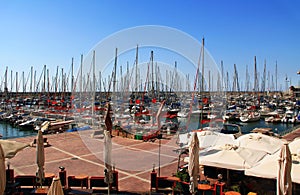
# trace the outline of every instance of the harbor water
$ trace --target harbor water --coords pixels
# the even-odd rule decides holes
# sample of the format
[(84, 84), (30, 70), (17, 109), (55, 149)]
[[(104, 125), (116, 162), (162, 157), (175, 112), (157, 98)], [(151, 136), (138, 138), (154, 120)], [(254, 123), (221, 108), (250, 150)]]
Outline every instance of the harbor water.
[[(255, 128), (271, 128), (273, 132), (279, 134), (288, 130), (294, 127), (295, 125), (296, 124), (284, 123), (266, 123), (263, 119), (259, 120), (261, 121), (248, 123), (236, 122), (232, 122), (230, 123), (240, 124), (243, 135), (248, 133)], [(36, 131), (30, 130), (22, 130), (17, 127), (15, 127), (8, 123), (2, 122), (0, 122), (0, 134), (3, 136), (2, 139), (10, 139), (14, 138), (21, 137), (36, 135)], [(180, 126), (185, 129), (187, 125), (188, 126), (188, 130), (191, 131), (200, 128), (199, 121), (200, 120), (196, 117), (191, 117), (190, 120), (189, 125), (186, 124), (187, 119), (181, 121)], [(203, 127), (210, 125), (208, 124), (210, 123), (203, 125)]]
[(33, 131), (27, 130), (25, 131), (21, 130), (17, 127), (15, 127), (8, 123), (4, 122), (0, 122), (0, 134), (2, 135), (2, 139), (8, 139), (22, 137), (34, 135), (36, 135), (36, 132), (32, 130)]

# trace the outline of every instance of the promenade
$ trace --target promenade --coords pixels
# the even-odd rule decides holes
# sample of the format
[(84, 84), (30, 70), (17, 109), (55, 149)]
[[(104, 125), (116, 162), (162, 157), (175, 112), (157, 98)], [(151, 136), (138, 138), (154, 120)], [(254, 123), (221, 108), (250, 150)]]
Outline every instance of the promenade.
[(297, 129), (281, 137), (284, 139), (290, 142), (291, 141), (292, 141), (296, 138), (300, 137), (300, 125)]
[[(161, 148), (158, 139), (153, 142), (144, 142), (141, 140), (136, 140), (117, 136), (112, 138), (113, 143), (112, 160), (119, 177), (119, 194), (149, 194), (150, 190), (150, 173), (155, 165), (155, 171), (158, 172), (158, 167), (160, 163), (160, 176), (170, 176), (177, 172), (178, 158), (179, 154), (175, 151), (179, 148), (176, 143), (176, 136), (161, 140)], [(50, 146), (45, 147), (45, 172), (58, 175), (60, 166), (64, 166), (67, 172), (67, 176), (72, 175), (103, 176), (104, 172), (103, 154), (104, 140), (100, 135), (93, 137), (94, 130), (86, 130), (77, 132), (57, 134), (45, 135), (49, 142)], [(21, 151), (13, 158), (9, 160), (11, 166), (15, 171), (15, 175), (35, 175), (37, 169), (36, 160), (36, 147), (28, 147)], [(282, 138), (291, 141), (300, 136), (300, 127), (292, 132)], [(35, 138), (35, 136), (34, 136), (13, 139), (24, 143), (31, 143)], [(204, 178), (201, 171), (200, 172), (200, 179)]]
[[(119, 137), (112, 137), (113, 145), (112, 160), (119, 175), (119, 191), (135, 193), (149, 193), (150, 187), (150, 173), (153, 168), (153, 164), (155, 164), (155, 170), (158, 171), (158, 166), (160, 162), (160, 176), (170, 176), (177, 171), (178, 155), (175, 151), (178, 147), (175, 138), (165, 139), (161, 139), (160, 156), (159, 155), (159, 141), (151, 142), (144, 142), (141, 140), (137, 140)], [(87, 130), (85, 131), (48, 135), (43, 136), (48, 138), (50, 146), (45, 148), (45, 172), (58, 175), (59, 171), (59, 166), (64, 166), (68, 175), (77, 175), (100, 176), (104, 176), (103, 149), (104, 145), (102, 136), (91, 137), (93, 130)], [(11, 166), (15, 171), (15, 175), (35, 175), (37, 169), (36, 160), (36, 147), (28, 147), (21, 151), (13, 158), (9, 160)], [(29, 143), (33, 141), (35, 137), (25, 137), (14, 139), (20, 142)]]

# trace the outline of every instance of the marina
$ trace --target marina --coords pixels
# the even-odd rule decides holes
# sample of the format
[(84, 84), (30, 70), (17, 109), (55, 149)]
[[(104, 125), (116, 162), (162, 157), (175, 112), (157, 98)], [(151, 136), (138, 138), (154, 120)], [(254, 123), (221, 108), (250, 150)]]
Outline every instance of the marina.
[(1, 24), (0, 71), (0, 195), (101, 195), (106, 194), (135, 195), (300, 195), (300, 117), (299, 24), (298, 2), (268, 2), (254, 0), (250, 2), (198, 1), (143, 1), (139, 2), (106, 0), (96, 1), (46, 1), (37, 2), (3, 2), (0, 15), (3, 20)]

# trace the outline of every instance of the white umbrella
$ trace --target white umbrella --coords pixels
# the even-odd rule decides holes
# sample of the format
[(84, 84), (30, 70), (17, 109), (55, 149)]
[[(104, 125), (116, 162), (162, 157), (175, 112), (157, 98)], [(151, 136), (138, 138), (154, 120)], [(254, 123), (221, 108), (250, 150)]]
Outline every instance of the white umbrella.
[(45, 159), (44, 148), (44, 144), (42, 132), (40, 129), (38, 132), (37, 138), (36, 153), (36, 160), (37, 166), (38, 166), (36, 175), (37, 177), (37, 183), (39, 183), (42, 187), (42, 185), (44, 178), (44, 169)]
[(53, 178), (53, 180), (49, 189), (47, 195), (64, 195), (64, 194), (61, 183), (59, 178)]
[(198, 185), (198, 181), (197, 181), (199, 174), (199, 142), (198, 137), (196, 133), (194, 133), (190, 144), (189, 151), (189, 159), (188, 170), (190, 178), (191, 185), (190, 190), (191, 193), (195, 193), (195, 189), (196, 189)]
[(29, 144), (24, 143), (15, 141), (5, 140), (0, 140), (0, 145), (1, 143), (4, 154), (4, 157), (7, 158), (11, 158), (15, 156), (17, 152), (18, 152), (23, 149), (29, 146)]
[[(245, 175), (258, 177), (272, 179), (276, 179), (277, 177), (277, 172), (273, 170), (279, 170), (279, 166), (278, 161), (280, 151), (279, 151), (274, 154), (270, 155), (267, 155), (260, 161), (254, 166), (250, 168), (245, 170)], [(300, 170), (300, 158), (296, 155), (292, 154), (292, 164), (291, 173), (292, 181), (296, 183), (300, 184), (300, 174), (299, 176)]]
[(291, 171), (292, 163), (291, 154), (287, 142), (281, 149), (279, 159), (279, 163), (277, 181), (277, 195), (291, 195), (292, 193), (292, 186)]
[(270, 154), (273, 154), (280, 149), (284, 142), (280, 139), (275, 137), (270, 136), (259, 133), (250, 133), (241, 136), (238, 138), (237, 139), (238, 142), (240, 147), (248, 148), (257, 150), (261, 150), (266, 152)]
[(196, 132), (181, 134), (178, 135), (179, 139), (178, 143), (184, 145), (189, 145), (191, 141), (192, 135), (192, 134), (196, 133), (198, 137), (199, 141), (199, 147), (202, 149), (220, 145), (231, 144), (237, 145), (237, 141), (235, 140), (234, 135), (230, 134), (225, 134), (217, 132), (211, 131), (199, 131), (201, 132)]
[(5, 189), (6, 185), (6, 176), (5, 161), (4, 153), (2, 147), (0, 143), (0, 194), (4, 194)]
[(235, 145), (228, 144), (224, 144), (226, 145), (212, 147), (203, 152), (200, 153), (200, 164), (203, 165), (216, 167), (229, 169), (234, 170), (244, 170), (251, 167), (261, 160), (267, 153), (266, 152), (252, 149), (239, 147)]

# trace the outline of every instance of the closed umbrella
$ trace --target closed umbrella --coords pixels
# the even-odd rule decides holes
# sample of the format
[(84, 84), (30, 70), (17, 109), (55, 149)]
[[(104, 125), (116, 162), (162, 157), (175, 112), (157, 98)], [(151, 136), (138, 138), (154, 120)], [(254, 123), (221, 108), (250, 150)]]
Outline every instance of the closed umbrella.
[(110, 115), (110, 105), (108, 102), (108, 107), (105, 119), (106, 130), (104, 130), (104, 155), (105, 173), (105, 181), (108, 185), (108, 194), (110, 194), (110, 185), (113, 181), (112, 174), (112, 167), (111, 158), (112, 146), (111, 135), (112, 127), (112, 123)]
[(188, 170), (190, 178), (190, 191), (193, 195), (195, 193), (195, 189), (197, 189), (198, 183), (197, 178), (198, 180), (199, 170), (199, 142), (198, 137), (196, 133), (194, 133), (189, 147), (189, 157)]
[(285, 143), (282, 147), (280, 152), (279, 159), (279, 163), (277, 181), (277, 195), (291, 195), (292, 193), (292, 188), (291, 169), (292, 164), (291, 153), (287, 143)]
[(53, 180), (50, 187), (48, 192), (47, 195), (64, 195), (64, 194), (61, 183), (59, 178), (53, 178)]
[(4, 194), (5, 189), (6, 185), (6, 176), (5, 163), (5, 159), (3, 150), (1, 144), (0, 145), (0, 194)]
[(36, 175), (37, 183), (39, 183), (41, 187), (44, 179), (44, 169), (45, 159), (44, 148), (44, 144), (42, 132), (40, 129), (38, 132), (37, 138), (36, 153), (36, 160), (37, 166), (38, 166)]

